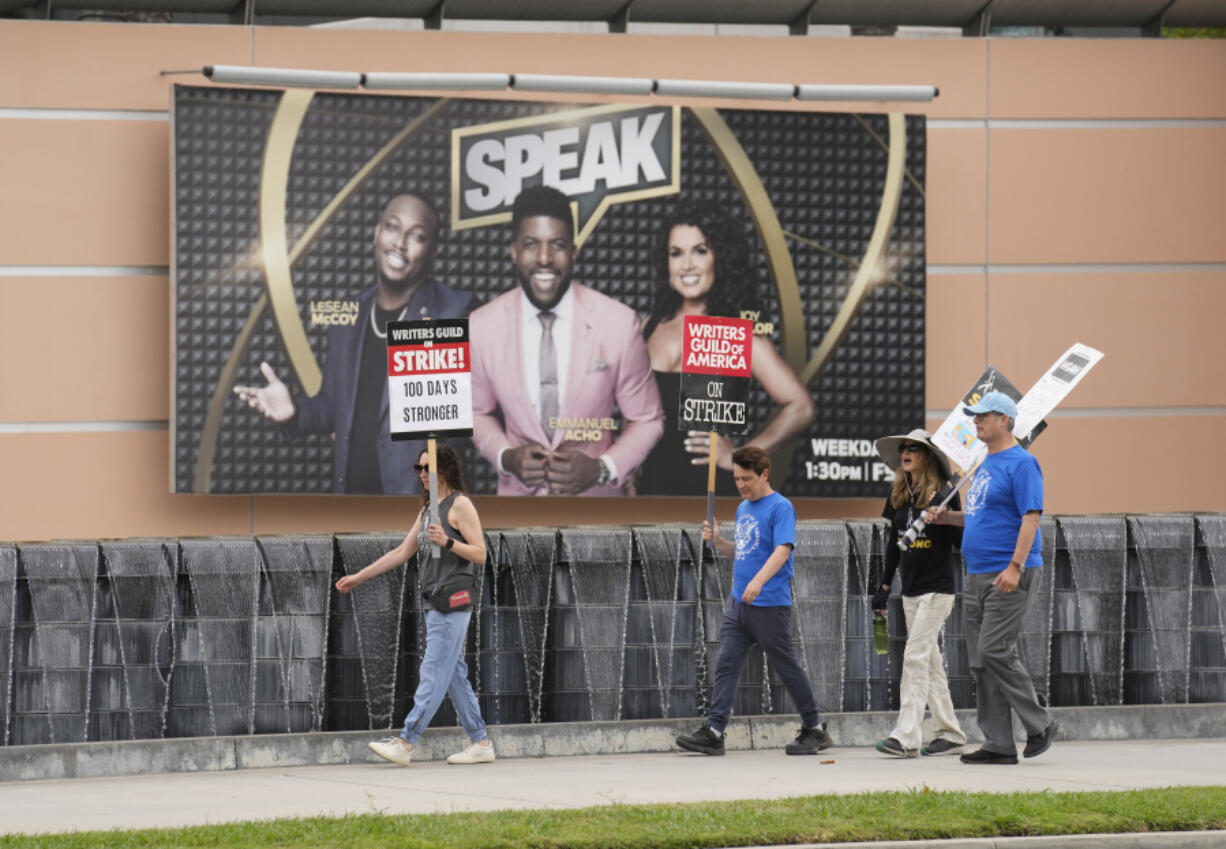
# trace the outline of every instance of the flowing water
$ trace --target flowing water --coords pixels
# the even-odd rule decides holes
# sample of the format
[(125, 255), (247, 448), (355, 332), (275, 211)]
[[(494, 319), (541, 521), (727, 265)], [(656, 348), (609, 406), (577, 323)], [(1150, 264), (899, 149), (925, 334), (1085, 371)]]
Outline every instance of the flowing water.
[[(424, 618), (416, 561), (399, 565), (344, 595), (332, 588), (338, 576), (357, 572), (400, 543), (401, 534), (335, 535), (0, 545), (0, 741), (2, 745), (209, 735), (395, 728), (409, 709), (424, 646)], [(518, 529), (489, 532), (468, 648), (472, 680), (489, 724), (689, 717), (705, 714), (709, 704), (723, 614), (732, 586), (732, 561), (704, 546), (696, 526), (648, 526), (631, 528)], [(1054, 706), (1226, 701), (1226, 515), (1193, 516), (1044, 517), (1043, 569), (1036, 575), (1018, 649), (1036, 687)], [(879, 656), (872, 649), (870, 590), (879, 583), (889, 534), (884, 522), (801, 521), (797, 533), (793, 623), (797, 651), (823, 711), (894, 710), (905, 631), (897, 596), (890, 599), (890, 652)], [(793, 712), (794, 706), (759, 649), (746, 657), (733, 711), (737, 714)], [(951, 689), (957, 707), (974, 706), (959, 603), (942, 635)], [(455, 724), (455, 713), (446, 702), (433, 724)]]

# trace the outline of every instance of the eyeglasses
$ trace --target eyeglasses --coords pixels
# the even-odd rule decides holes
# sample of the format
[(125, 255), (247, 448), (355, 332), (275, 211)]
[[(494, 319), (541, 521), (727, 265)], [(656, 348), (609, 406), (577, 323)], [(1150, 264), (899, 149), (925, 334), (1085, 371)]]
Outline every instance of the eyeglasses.
[(429, 467), (428, 465), (414, 464), (413, 468), (415, 472), (420, 473), (426, 471), (428, 471)]
[(910, 443), (906, 444), (900, 445), (899, 450), (899, 454), (908, 453), (921, 453), (924, 447), (918, 443)]

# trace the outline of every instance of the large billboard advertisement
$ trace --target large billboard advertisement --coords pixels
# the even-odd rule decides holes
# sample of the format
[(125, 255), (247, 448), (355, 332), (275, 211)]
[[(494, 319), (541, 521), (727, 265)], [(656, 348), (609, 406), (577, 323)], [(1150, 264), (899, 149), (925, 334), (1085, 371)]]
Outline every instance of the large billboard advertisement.
[(753, 328), (744, 427), (716, 439), (717, 492), (733, 495), (730, 454), (742, 444), (760, 445), (774, 457), (773, 482), (794, 497), (865, 497), (883, 494), (890, 474), (872, 452), (873, 439), (922, 425), (924, 419), (925, 281), (924, 220), (924, 117), (679, 106), (648, 101), (605, 105), (174, 86), (172, 103), (174, 340), (171, 490), (200, 493), (413, 493), (422, 440), (397, 438), (389, 418), (388, 323), (468, 318), (473, 437), (449, 437), (465, 455), (470, 492), (527, 495), (703, 495), (706, 491), (711, 426), (683, 418), (683, 324), (687, 314), (749, 319)]

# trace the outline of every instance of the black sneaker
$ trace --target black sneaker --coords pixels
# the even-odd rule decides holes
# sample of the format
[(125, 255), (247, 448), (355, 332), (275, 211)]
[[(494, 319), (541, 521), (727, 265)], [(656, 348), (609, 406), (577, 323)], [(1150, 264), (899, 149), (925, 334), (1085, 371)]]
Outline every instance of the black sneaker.
[(683, 734), (676, 737), (675, 741), (677, 746), (684, 750), (714, 756), (722, 756), (725, 752), (723, 735), (718, 735), (707, 725), (703, 725), (691, 734)]
[(937, 756), (958, 754), (962, 752), (964, 748), (964, 744), (959, 744), (943, 738), (937, 738), (932, 741), (921, 748), (920, 753), (925, 756)]
[(789, 755), (814, 755), (832, 745), (832, 741), (825, 729), (825, 722), (816, 727), (801, 727), (794, 742), (787, 744), (784, 751)]
[(1011, 754), (995, 752), (981, 748), (973, 752), (961, 755), (960, 762), (967, 764), (982, 764), (1013, 765), (1019, 763), (1016, 754)]
[(875, 743), (876, 750), (884, 754), (896, 757), (905, 758), (916, 758), (919, 754), (918, 750), (904, 748), (896, 738), (890, 737), (883, 740), (880, 740)]
[(1054, 719), (1046, 729), (1033, 735), (1028, 736), (1026, 745), (1023, 752), (1024, 757), (1031, 758), (1042, 754), (1050, 748), (1055, 735), (1059, 729), (1058, 724)]

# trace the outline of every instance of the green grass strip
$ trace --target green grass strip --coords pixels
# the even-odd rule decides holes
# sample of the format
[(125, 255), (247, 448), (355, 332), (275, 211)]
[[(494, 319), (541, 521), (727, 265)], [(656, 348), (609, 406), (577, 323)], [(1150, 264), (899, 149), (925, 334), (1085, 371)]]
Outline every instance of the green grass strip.
[(570, 810), (518, 810), (422, 815), (361, 814), (335, 818), (318, 817), (166, 829), (0, 837), (3, 849), (127, 849), (131, 847), (226, 847), (230, 849), (265, 849), (269, 847), (312, 847), (316, 849), (391, 849), (444, 846), (450, 849), (671, 849), (823, 842), (1226, 829), (1226, 787), (1214, 786), (1099, 792), (962, 793), (921, 790), (674, 805), (612, 805)]

